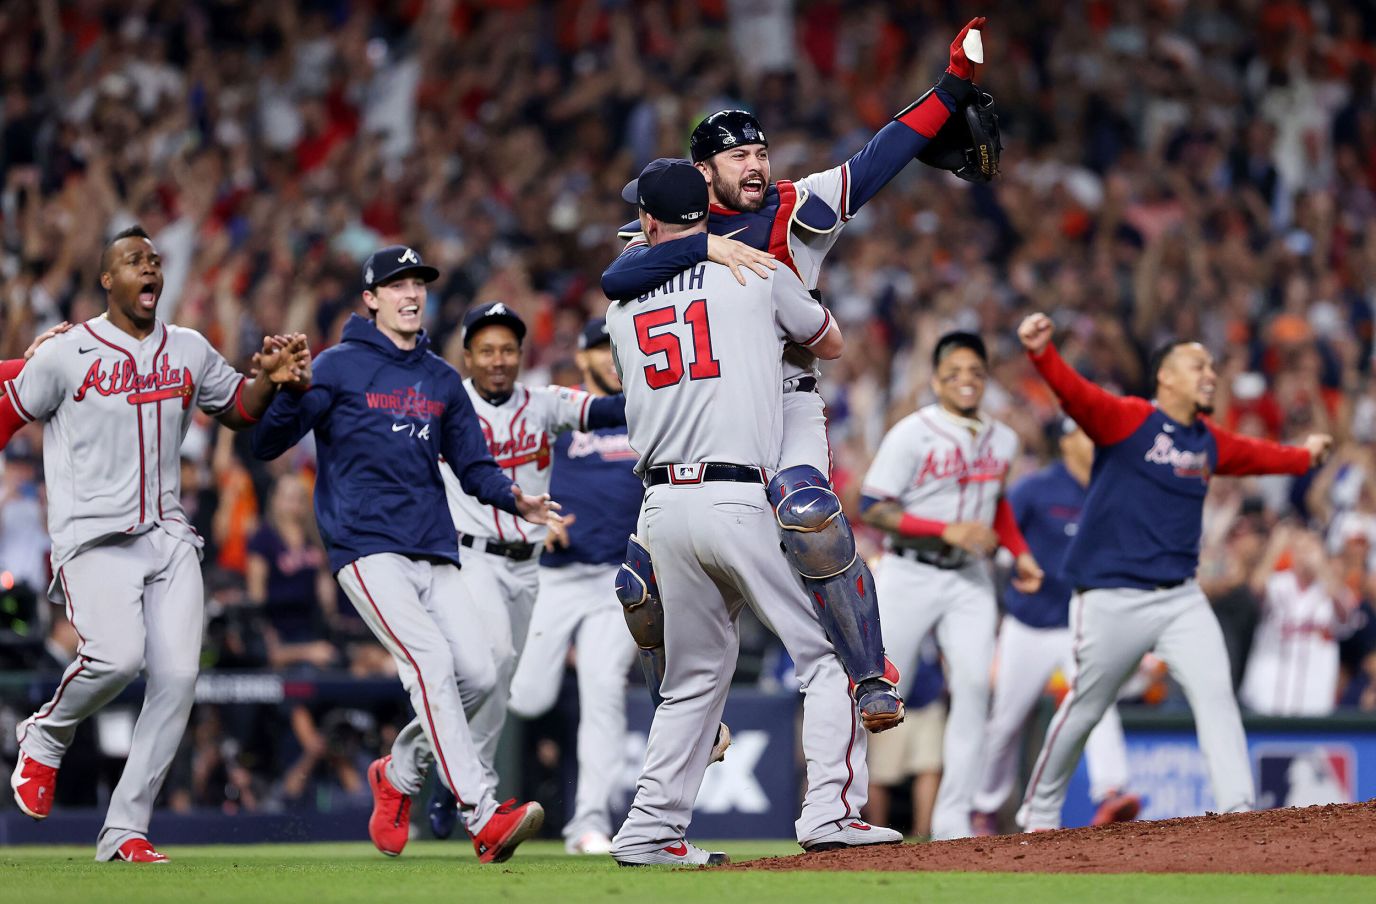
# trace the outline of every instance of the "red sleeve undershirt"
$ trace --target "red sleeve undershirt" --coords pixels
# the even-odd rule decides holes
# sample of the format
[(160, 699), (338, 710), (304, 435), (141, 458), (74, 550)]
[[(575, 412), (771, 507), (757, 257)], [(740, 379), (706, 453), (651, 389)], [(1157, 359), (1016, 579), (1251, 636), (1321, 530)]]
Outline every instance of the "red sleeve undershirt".
[[(23, 427), (27, 422), (18, 412), (8, 394), (0, 386), (0, 449), (4, 448), (17, 431)], [(11, 380), (19, 374), (25, 363), (23, 358), (0, 361), (0, 382)]]
[(934, 89), (922, 99), (897, 116), (897, 121), (923, 136), (929, 139), (933, 138), (949, 118), (951, 114)]
[(1030, 550), (1021, 531), (1012, 508), (1006, 496), (1001, 496), (998, 503), (994, 520), (993, 528), (999, 539), (1001, 545), (1016, 557)]
[(1144, 399), (1118, 396), (1104, 390), (1078, 374), (1061, 358), (1053, 345), (1049, 344), (1040, 354), (1028, 353), (1030, 360), (1058, 397), (1067, 415), (1079, 425), (1096, 445), (1106, 446), (1121, 442), (1139, 428), (1153, 410), (1151, 403)]
[(0, 449), (5, 448), (12, 436), (27, 423), (17, 411), (8, 395), (0, 395)]
[(1311, 468), (1311, 454), (1303, 447), (1287, 446), (1265, 440), (1250, 438), (1226, 430), (1205, 419), (1205, 424), (1214, 436), (1218, 452), (1215, 474), (1224, 475), (1292, 474), (1301, 476)]
[(910, 537), (940, 537), (947, 526), (945, 522), (917, 517), (909, 513), (903, 513), (898, 526), (898, 533), (903, 536)]

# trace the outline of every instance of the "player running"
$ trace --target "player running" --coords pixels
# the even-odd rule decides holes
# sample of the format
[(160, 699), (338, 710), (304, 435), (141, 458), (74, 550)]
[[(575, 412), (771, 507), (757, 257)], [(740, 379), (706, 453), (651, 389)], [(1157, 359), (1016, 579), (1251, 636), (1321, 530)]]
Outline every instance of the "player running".
[[(621, 395), (595, 396), (587, 391), (558, 387), (529, 387), (519, 381), (522, 344), (528, 328), (518, 314), (503, 302), (491, 302), (472, 308), (463, 318), (463, 360), (469, 376), (463, 383), (492, 457), (514, 482), (536, 494), (549, 491), (553, 437), (571, 430), (585, 431), (625, 425), (624, 399)], [(474, 742), (491, 782), (496, 783), (495, 758), (508, 707), (511, 682), (524, 646), (539, 586), (538, 553), (545, 539), (545, 526), (532, 526), (465, 492), (449, 469), (443, 469), (448, 506), (462, 546), (473, 551), (465, 557), (462, 578), (481, 612), (480, 624), (488, 634), (497, 668), (497, 686), (470, 719)], [(432, 830), (440, 837), (447, 837), (452, 823), (455, 803), (444, 787), (439, 785), (429, 807)], [(399, 763), (400, 778), (409, 785), (424, 780), (424, 763)]]
[(319, 464), (314, 506), (333, 574), (378, 639), (393, 655), (417, 716), (398, 733), (390, 755), (375, 761), (367, 772), (375, 803), (368, 830), (380, 852), (398, 856), (408, 841), (410, 797), (419, 791), (432, 756), (441, 782), (455, 793), (481, 862), (503, 862), (542, 825), (543, 811), (538, 803), (495, 802), (495, 781), (481, 761), (466, 717), (494, 692), (499, 674), (485, 633), (477, 629), (482, 611), (460, 577), (458, 539), (445, 502), (440, 458), (462, 488), (507, 514), (540, 525), (557, 516), (547, 494), (526, 494), (494, 463), (458, 373), (431, 351), (423, 327), (428, 284), (439, 276), (412, 247), (390, 246), (374, 252), (365, 263), (363, 300), (370, 317), (352, 316), (345, 326), (341, 343), (318, 356), (308, 390), (279, 394), (253, 435), (254, 455), (270, 461), (314, 430)]
[(979, 779), (998, 609), (987, 559), (1001, 544), (1016, 556), (1014, 586), (1028, 594), (1038, 591), (1044, 574), (1025, 543), (1004, 493), (1007, 474), (1020, 446), (1013, 430), (979, 411), (987, 379), (988, 356), (981, 337), (963, 331), (943, 335), (934, 347), (932, 389), (937, 401), (900, 420), (885, 437), (862, 484), (862, 516), (865, 522), (887, 532), (886, 547), (877, 575), (881, 614), (889, 648), (900, 662), (915, 662), (922, 639), (933, 627), (947, 665), (950, 703), (944, 747), (944, 768), (932, 820), (933, 839), (942, 840), (970, 836), (972, 801)]
[[(619, 761), (626, 732), (625, 678), (637, 651), (614, 593), (614, 578), (625, 554), (626, 537), (633, 532), (645, 487), (632, 469), (637, 458), (624, 426), (561, 434), (553, 445), (551, 492), (561, 500), (563, 529), (548, 531), (540, 564), (539, 590), (525, 646), (512, 683), (510, 707), (517, 715), (531, 719), (549, 710), (556, 701), (570, 644), (574, 649), (578, 684), (577, 785), (573, 815), (563, 830), (566, 850), (574, 854), (607, 854), (611, 848), (610, 812), (618, 774), (611, 766)], [(576, 358), (587, 391), (599, 398), (622, 392), (604, 319), (596, 318), (584, 325)]]
[(201, 646), (204, 598), (199, 560), (203, 541), (189, 525), (180, 503), (180, 446), (196, 406), (235, 431), (253, 426), (280, 385), (298, 380), (310, 365), (304, 337), (270, 337), (254, 360), (260, 372), (251, 381), (235, 371), (198, 332), (160, 322), (155, 311), (164, 285), (161, 259), (146, 231), (135, 225), (116, 234), (102, 254), (100, 282), (108, 300), (105, 313), (43, 343), (15, 376), (11, 361), (0, 389), (0, 449), (27, 422), (42, 421), (53, 578), (48, 596), (63, 604), (81, 643), (51, 700), (17, 726), (19, 756), (11, 781), (17, 806), (35, 820), (49, 816), (59, 767), (79, 723), (109, 702), (143, 671), (147, 677), (144, 704), (135, 724), (126, 765), (114, 790), (97, 843), (96, 859), (148, 863), (169, 861), (147, 839), (152, 808), (182, 737), (193, 701)]
[[(747, 266), (761, 275), (775, 265), (762, 251), (792, 268), (808, 289), (816, 289), (822, 264), (847, 222), (923, 149), (974, 93), (974, 65), (983, 62), (981, 31), (986, 19), (978, 17), (967, 24), (951, 43), (949, 65), (936, 86), (903, 111), (845, 163), (796, 181), (772, 182), (767, 137), (756, 117), (742, 110), (722, 110), (701, 120), (690, 137), (690, 157), (709, 183), (708, 234), (651, 247), (635, 237), (603, 275), (602, 288), (610, 299), (636, 299), (686, 269), (709, 259)], [(864, 560), (857, 555), (850, 525), (830, 486), (830, 452), (826, 432), (825, 403), (817, 391), (819, 376), (809, 355), (790, 354), (784, 366), (784, 442), (769, 497), (776, 507), (801, 486), (816, 494), (819, 501), (795, 523), (780, 523), (791, 564), (802, 579), (851, 680), (863, 723), (872, 731), (882, 731), (902, 722), (904, 705), (894, 686), (899, 674), (885, 658), (874, 580)], [(723, 242), (726, 235), (749, 247)]]
[[(1029, 594), (1009, 585), (1002, 598), (1006, 612), (1001, 623), (994, 664), (995, 686), (986, 730), (983, 776), (974, 800), (974, 829), (977, 836), (997, 833), (997, 814), (1013, 788), (1023, 726), (1056, 668), (1071, 676), (1074, 666), (1068, 619), (1072, 589), (1061, 573), (1067, 547), (1077, 531), (1094, 455), (1093, 442), (1067, 417), (1059, 438), (1060, 460), (1016, 483), (1007, 494), (1014, 516), (1034, 557), (1048, 572), (1039, 590)], [(1098, 805), (1092, 825), (1132, 820), (1141, 808), (1140, 798), (1125, 791), (1128, 768), (1124, 737), (1116, 706), (1112, 704), (1086, 740), (1085, 752), (1092, 800)]]
[(1302, 474), (1325, 461), (1333, 440), (1327, 435), (1310, 435), (1299, 448), (1248, 438), (1221, 429), (1208, 419), (1217, 383), (1212, 356), (1200, 343), (1179, 339), (1156, 351), (1150, 365), (1153, 400), (1114, 396), (1081, 377), (1062, 360), (1051, 342), (1053, 323), (1040, 312), (1023, 320), (1017, 333), (1032, 362), (1074, 420), (1096, 445), (1095, 459), (1079, 529), (1066, 554), (1063, 574), (1075, 589), (1070, 615), (1076, 666), (1068, 692), (1053, 719), (1017, 819), (1026, 831), (1059, 827), (1066, 790), (1082, 746), (1144, 654), (1155, 650), (1182, 686), (1193, 710), (1200, 745), (1209, 767), (1217, 812), (1246, 811), (1254, 805), (1254, 788), (1244, 732), (1231, 684), (1227, 653), (1216, 617), (1196, 580), (1204, 498), (1212, 475)]

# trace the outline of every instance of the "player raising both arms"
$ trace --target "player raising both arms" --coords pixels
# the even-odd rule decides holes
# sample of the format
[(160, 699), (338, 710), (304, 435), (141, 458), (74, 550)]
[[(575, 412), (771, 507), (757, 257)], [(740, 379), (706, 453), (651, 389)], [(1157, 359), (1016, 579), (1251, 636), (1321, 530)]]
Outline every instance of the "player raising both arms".
[(300, 379), (310, 366), (304, 337), (270, 337), (254, 360), (261, 372), (250, 381), (233, 369), (197, 331), (162, 324), (154, 314), (163, 286), (162, 261), (148, 235), (137, 225), (115, 235), (102, 254), (100, 282), (107, 295), (107, 312), (43, 344), (17, 374), (0, 383), (0, 448), (27, 422), (42, 421), (54, 579), (48, 595), (65, 606), (81, 643), (53, 698), (17, 727), (19, 755), (11, 783), (19, 809), (38, 820), (50, 813), (58, 769), (79, 723), (111, 700), (143, 670), (146, 674), (145, 701), (134, 729), (125, 769), (112, 794), (106, 820), (97, 840), (97, 859), (152, 863), (168, 860), (146, 840), (152, 808), (181, 739), (193, 700), (199, 661), (204, 599), (199, 554), (203, 544), (181, 509), (179, 448), (197, 406), (236, 431), (256, 423), (280, 385)]
[[(737, 264), (763, 274), (776, 257), (795, 272), (809, 290), (816, 289), (823, 261), (854, 214), (914, 158), (948, 141), (953, 129), (966, 128), (963, 113), (975, 100), (974, 65), (983, 62), (982, 29), (985, 18), (972, 19), (952, 41), (949, 64), (936, 86), (903, 111), (845, 163), (796, 181), (772, 182), (767, 136), (756, 118), (743, 110), (722, 110), (699, 122), (690, 138), (691, 158), (709, 184), (708, 234), (652, 246), (636, 238), (603, 275), (603, 291), (613, 300), (638, 298), (689, 267), (708, 260), (730, 264), (743, 284)], [(903, 719), (903, 704), (895, 686), (899, 673), (885, 658), (873, 577), (856, 551), (850, 525), (830, 486), (830, 452), (826, 432), (825, 402), (817, 392), (818, 377), (812, 357), (794, 353), (784, 363), (784, 441), (777, 472), (769, 488), (791, 563), (803, 581), (851, 680), (863, 723), (873, 732), (891, 728)], [(997, 149), (993, 149), (982, 172), (962, 167), (962, 177), (987, 181), (997, 170)]]
[(1053, 719), (1017, 818), (1027, 831), (1059, 827), (1067, 787), (1085, 740), (1146, 652), (1155, 651), (1182, 686), (1193, 710), (1200, 745), (1208, 764), (1217, 812), (1251, 810), (1255, 796), (1245, 736), (1231, 682), (1228, 656), (1218, 621), (1196, 580), (1204, 501), (1212, 475), (1302, 474), (1326, 460), (1332, 441), (1328, 435), (1310, 435), (1300, 448), (1243, 437), (1217, 427), (1208, 419), (1217, 383), (1212, 356), (1200, 343), (1184, 340), (1169, 343), (1154, 354), (1149, 368), (1154, 400), (1114, 396), (1081, 377), (1062, 360), (1051, 342), (1053, 325), (1045, 314), (1031, 314), (1017, 331), (1027, 353), (1066, 411), (1095, 443), (1095, 458), (1079, 528), (1066, 554), (1063, 574), (1075, 589), (1070, 614), (1076, 666), (1068, 692)]

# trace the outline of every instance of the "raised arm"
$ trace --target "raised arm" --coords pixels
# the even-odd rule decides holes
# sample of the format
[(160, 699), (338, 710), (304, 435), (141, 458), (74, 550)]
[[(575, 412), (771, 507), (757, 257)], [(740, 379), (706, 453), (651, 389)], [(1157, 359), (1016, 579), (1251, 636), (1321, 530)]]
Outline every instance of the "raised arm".
[(799, 180), (829, 204), (845, 222), (885, 186), (911, 161), (918, 156), (951, 116), (973, 91), (973, 62), (966, 55), (965, 44), (972, 32), (977, 36), (987, 20), (979, 16), (969, 22), (952, 41), (948, 67), (935, 86), (898, 114), (847, 161), (840, 166)]
[(232, 430), (245, 430), (257, 424), (267, 411), (279, 389), (288, 385), (300, 388), (310, 385), (312, 375), (310, 354), (304, 333), (290, 336), (265, 336), (262, 350), (253, 356), (256, 374), (241, 383), (236, 393), (235, 404), (225, 409), (216, 419)]
[(1051, 341), (1053, 326), (1047, 315), (1038, 313), (1027, 316), (1019, 327), (1018, 335), (1032, 363), (1056, 395), (1065, 411), (1097, 445), (1113, 445), (1130, 436), (1146, 419), (1152, 411), (1152, 405), (1144, 399), (1117, 396), (1102, 389), (1078, 374), (1061, 358)]

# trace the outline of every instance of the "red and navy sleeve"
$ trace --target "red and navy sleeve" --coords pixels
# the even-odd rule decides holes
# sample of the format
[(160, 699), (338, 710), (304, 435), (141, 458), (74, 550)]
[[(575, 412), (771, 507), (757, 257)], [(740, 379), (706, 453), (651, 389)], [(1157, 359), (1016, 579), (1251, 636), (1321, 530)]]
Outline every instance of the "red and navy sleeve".
[(1060, 356), (1054, 345), (1049, 344), (1040, 354), (1029, 353), (1029, 357), (1038, 371), (1058, 397), (1064, 410), (1086, 433), (1096, 445), (1104, 446), (1113, 445), (1127, 438), (1141, 426), (1153, 410), (1150, 402), (1139, 398), (1117, 396), (1102, 389), (1075, 372)]
[(1311, 468), (1311, 454), (1304, 447), (1288, 446), (1264, 440), (1247, 437), (1223, 429), (1206, 419), (1205, 424), (1213, 435), (1218, 451), (1215, 473), (1222, 475), (1244, 476), (1249, 475), (1278, 474), (1303, 475)]

